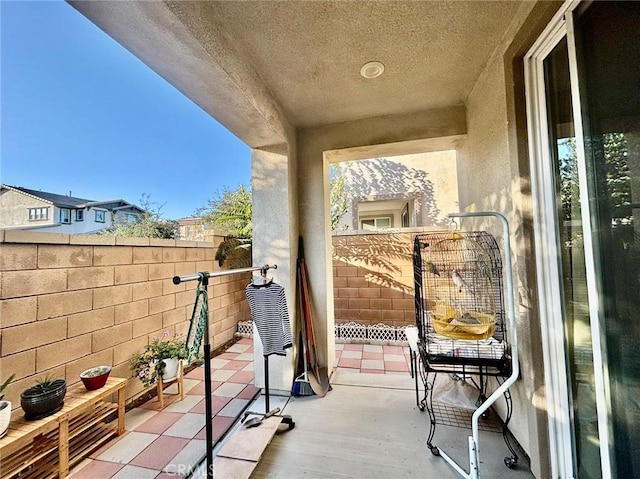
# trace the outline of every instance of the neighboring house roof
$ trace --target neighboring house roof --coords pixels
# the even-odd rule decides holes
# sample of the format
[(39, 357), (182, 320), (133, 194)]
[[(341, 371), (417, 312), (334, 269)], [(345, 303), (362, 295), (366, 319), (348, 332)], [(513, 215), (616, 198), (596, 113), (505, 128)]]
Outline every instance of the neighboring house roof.
[(2, 184), (1, 188), (10, 190), (36, 198), (61, 208), (73, 208), (77, 209), (91, 207), (100, 207), (109, 210), (125, 209), (126, 208), (136, 210), (141, 213), (145, 211), (141, 208), (121, 199), (102, 201), (98, 201), (46, 192)]

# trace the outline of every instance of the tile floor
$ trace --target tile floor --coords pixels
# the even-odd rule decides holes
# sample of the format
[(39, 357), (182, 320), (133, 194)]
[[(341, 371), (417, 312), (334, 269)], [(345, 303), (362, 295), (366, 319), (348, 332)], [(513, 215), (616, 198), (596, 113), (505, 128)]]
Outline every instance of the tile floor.
[[(199, 367), (186, 374), (184, 380), (185, 398), (180, 402), (176, 384), (165, 389), (165, 408), (160, 410), (157, 397), (126, 413), (126, 433), (95, 452), (71, 471), (73, 479), (128, 479), (175, 479), (194, 471), (205, 452), (205, 440), (204, 367)], [(261, 391), (253, 385), (253, 339), (243, 338), (223, 353), (212, 359), (213, 421), (214, 441), (227, 433), (241, 414)], [(346, 372), (360, 373), (408, 375), (410, 370), (409, 352), (407, 347), (355, 344), (336, 344), (336, 366)]]
[[(77, 479), (112, 478), (116, 479), (175, 478), (181, 477), (194, 468), (205, 453), (205, 403), (204, 366), (186, 373), (184, 380), (185, 398), (179, 401), (176, 384), (164, 390), (165, 407), (161, 411), (157, 397), (126, 413), (126, 433), (98, 450), (72, 470), (72, 478)], [(226, 434), (242, 411), (261, 391), (253, 385), (253, 344), (251, 339), (241, 339), (222, 354), (212, 359), (213, 431), (215, 440)]]
[(382, 374), (387, 373), (392, 373), (409, 374), (410, 370), (410, 361), (409, 348), (401, 346), (361, 344), (336, 344), (336, 365), (340, 368), (355, 369), (362, 373)]

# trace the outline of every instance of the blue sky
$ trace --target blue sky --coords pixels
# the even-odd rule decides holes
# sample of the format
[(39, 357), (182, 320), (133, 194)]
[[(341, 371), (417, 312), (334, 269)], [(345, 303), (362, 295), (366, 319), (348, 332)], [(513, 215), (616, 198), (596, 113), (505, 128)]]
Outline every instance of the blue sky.
[(151, 201), (163, 206), (161, 211), (164, 217), (174, 219), (191, 215), (225, 186), (234, 189), (241, 183), (250, 184), (250, 149), (192, 102), (70, 6), (62, 1), (27, 2), (0, 0), (0, 114), (0, 181), (5, 184), (76, 196), (94, 200), (123, 199), (137, 205), (143, 193), (150, 195)]

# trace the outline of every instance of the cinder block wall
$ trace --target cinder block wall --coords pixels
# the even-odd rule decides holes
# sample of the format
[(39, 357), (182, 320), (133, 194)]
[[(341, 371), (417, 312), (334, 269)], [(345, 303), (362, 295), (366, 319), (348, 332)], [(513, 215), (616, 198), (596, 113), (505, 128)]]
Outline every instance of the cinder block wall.
[(340, 323), (352, 321), (366, 325), (372, 325), (380, 323), (395, 327), (415, 324), (413, 267), (412, 262), (412, 243), (414, 235), (425, 230), (418, 229), (408, 232), (383, 234), (363, 232), (336, 235), (332, 236), (333, 252), (334, 292), (335, 322)]
[[(112, 376), (130, 377), (129, 357), (166, 331), (172, 334), (186, 334), (195, 296), (196, 281), (173, 285), (172, 276), (220, 270), (214, 259), (215, 245), (210, 242), (201, 242), (61, 234), (0, 230), (0, 381), (15, 373), (16, 378), (6, 391), (5, 399), (10, 400), (14, 409), (20, 406), (19, 394), (43, 375), (65, 378), (70, 386), (80, 381), (79, 373), (90, 367), (104, 364), (113, 366)], [(210, 327), (213, 349), (232, 339), (238, 322), (251, 318), (243, 291), (251, 276), (247, 273), (210, 279), (209, 294)], [(143, 390), (142, 384), (136, 379), (129, 382), (127, 398), (134, 397)]]

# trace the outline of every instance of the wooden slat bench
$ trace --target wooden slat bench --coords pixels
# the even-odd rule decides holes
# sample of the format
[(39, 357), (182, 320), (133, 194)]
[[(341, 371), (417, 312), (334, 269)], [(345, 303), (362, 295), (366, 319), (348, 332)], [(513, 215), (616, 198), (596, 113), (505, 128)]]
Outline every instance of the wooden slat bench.
[[(24, 419), (22, 410), (14, 410), (6, 436), (0, 440), (0, 478), (7, 479), (16, 477), (45, 478), (67, 476), (70, 468), (113, 437), (125, 433), (125, 389), (128, 379), (110, 377), (104, 387), (93, 391), (87, 391), (81, 383), (69, 389), (65, 397), (63, 408), (58, 412), (43, 419), (30, 421)], [(109, 424), (102, 422), (116, 411), (118, 419)], [(106, 399), (117, 393), (117, 403), (110, 402)]]

